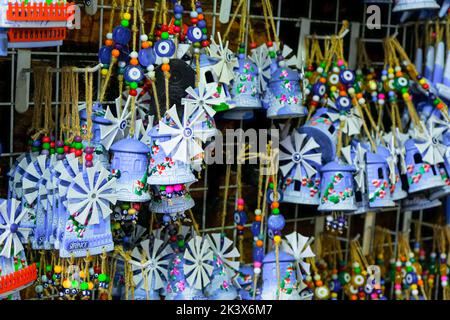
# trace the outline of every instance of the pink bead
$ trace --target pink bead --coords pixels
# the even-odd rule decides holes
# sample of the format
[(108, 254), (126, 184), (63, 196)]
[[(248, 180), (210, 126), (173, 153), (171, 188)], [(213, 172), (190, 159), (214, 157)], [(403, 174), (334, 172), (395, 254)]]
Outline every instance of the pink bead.
[(378, 95), (378, 97), (380, 100), (384, 100), (385, 99), (385, 95), (381, 93)]
[(337, 63), (339, 67), (343, 66), (344, 65), (344, 61), (340, 59), (339, 61), (338, 59), (338, 63)]
[(244, 205), (245, 204), (244, 199), (240, 198), (239, 200), (238, 198), (238, 205)]
[(262, 265), (262, 263), (257, 261), (255, 261), (254, 264), (254, 268), (260, 268)]
[(181, 30), (182, 29), (178, 26), (174, 26), (174, 30), (173, 28), (174, 32), (179, 33)]
[(169, 194), (173, 193), (174, 189), (174, 187), (172, 186), (167, 186), (166, 189), (166, 193)]
[(176, 192), (180, 192), (182, 189), (182, 185), (180, 184), (174, 186), (174, 191)]
[(441, 276), (441, 281), (447, 281), (448, 277), (444, 275), (445, 276)]
[(394, 286), (396, 290), (401, 290), (401, 284), (395, 284), (395, 286)]

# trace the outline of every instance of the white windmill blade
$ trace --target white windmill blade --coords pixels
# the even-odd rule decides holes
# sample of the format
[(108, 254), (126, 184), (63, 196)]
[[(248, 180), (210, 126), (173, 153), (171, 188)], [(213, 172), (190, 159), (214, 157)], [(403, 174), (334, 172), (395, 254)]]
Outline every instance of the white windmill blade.
[(57, 185), (58, 189), (58, 194), (62, 199), (65, 206), (68, 204), (66, 199), (67, 193), (68, 188), (77, 174), (81, 172), (82, 168), (79, 162), (79, 158), (76, 158), (74, 154), (67, 154), (64, 160), (57, 162), (55, 166), (55, 170), (58, 181)]
[(49, 164), (49, 161), (46, 155), (40, 155), (31, 163), (27, 167), (24, 174), (22, 182), (23, 196), (28, 203), (31, 204), (37, 199), (39, 191), (39, 181), (41, 178), (43, 173)]
[(28, 230), (19, 226), (24, 217), (26, 212), (22, 208), (20, 202), (13, 198), (0, 203), (0, 214), (3, 219), (0, 219), (0, 231), (2, 231), (0, 238), (0, 246), (3, 246), (0, 256), (8, 258), (15, 256), (24, 249), (19, 235), (26, 238), (28, 235)]
[(120, 110), (121, 101), (122, 97), (121, 96), (115, 99), (116, 105), (117, 117), (114, 117), (108, 105), (104, 118), (110, 121), (112, 125), (102, 126), (100, 127), (102, 144), (108, 151), (114, 142), (123, 138), (127, 135), (127, 131), (129, 127), (129, 121), (131, 118), (131, 111), (129, 111), (129, 108), (131, 101), (132, 96), (128, 96), (124, 108)]
[(110, 203), (114, 205), (117, 201), (117, 195), (115, 191), (116, 187), (116, 178), (109, 179), (109, 172), (98, 162), (94, 167), (86, 168), (75, 177), (67, 192), (68, 205), (68, 209), (71, 215), (76, 215), (75, 219), (79, 222), (84, 224), (88, 217), (89, 213), (91, 213), (88, 225), (94, 225), (99, 223), (100, 213), (103, 218), (107, 218), (112, 211), (110, 207)]
[(218, 59), (218, 62), (213, 66), (213, 70), (218, 77), (220, 82), (229, 85), (234, 78), (234, 74), (233, 70), (239, 66), (237, 59), (233, 53), (228, 47), (229, 43), (228, 40), (223, 46), (222, 40), (219, 32), (218, 34), (219, 43), (218, 46), (214, 39), (211, 39), (211, 44), (209, 48), (210, 57), (211, 56)]
[(352, 136), (360, 134), (363, 123), (362, 119), (357, 116), (357, 115), (353, 113), (353, 114), (348, 116), (346, 120), (346, 125), (343, 130), (348, 136)]
[(344, 157), (344, 158), (348, 164), (352, 164), (353, 162), (353, 160), (351, 156), (352, 147), (350, 144), (349, 146), (343, 147), (341, 148), (341, 152)]
[(293, 256), (297, 263), (298, 264), (297, 269), (299, 276), (298, 278), (301, 279), (301, 273), (300, 266), (309, 276), (310, 272), (310, 264), (305, 261), (305, 259), (315, 257), (315, 255), (312, 251), (309, 245), (309, 238), (304, 236), (296, 232), (286, 235), (285, 240), (286, 241), (282, 241), (282, 251), (283, 251)]
[(213, 107), (225, 102), (225, 100), (223, 96), (216, 97), (215, 95), (217, 92), (217, 88), (219, 84), (215, 83), (211, 83), (205, 84), (201, 82), (198, 87), (198, 94), (194, 88), (190, 87), (186, 89), (186, 93), (188, 93), (188, 97), (181, 100), (182, 104), (186, 106), (189, 105), (193, 106), (194, 111), (199, 107), (203, 109), (209, 116), (213, 117), (216, 113)]
[(439, 163), (443, 163), (445, 154), (447, 148), (441, 142), (442, 138), (442, 134), (445, 129), (444, 127), (436, 127), (434, 122), (430, 122), (428, 127), (421, 136), (422, 141), (414, 143), (421, 154), (424, 161), (430, 164), (435, 165)]
[(211, 265), (213, 257), (213, 253), (209, 245), (208, 241), (204, 241), (203, 237), (196, 236), (188, 242), (186, 250), (184, 256), (185, 262), (183, 267), (185, 276), (187, 281), (189, 285), (194, 287), (195, 289), (202, 290), (206, 285), (210, 283), (210, 278), (213, 270), (213, 266)]
[(257, 66), (258, 70), (258, 90), (260, 94), (265, 91), (267, 87), (268, 82), (271, 76), (270, 70), (271, 60), (268, 54), (267, 46), (265, 44), (253, 50), (252, 49), (252, 54), (250, 58), (253, 63)]
[[(135, 109), (140, 119), (144, 119), (146, 117), (150, 110), (151, 97), (148, 91), (144, 91), (141, 87), (136, 89), (135, 104)], [(121, 106), (126, 105), (127, 102), (129, 97), (129, 91), (125, 91), (122, 93), (121, 100)], [(121, 110), (117, 109), (116, 108), (116, 112), (121, 113)], [(117, 100), (116, 102), (116, 107), (117, 105)]]
[(240, 254), (238, 250), (234, 245), (233, 241), (223, 236), (219, 233), (214, 233), (207, 236), (210, 246), (214, 253), (222, 260), (226, 267), (229, 274), (231, 274), (239, 270), (240, 263), (239, 260), (235, 261), (234, 259), (239, 258)]

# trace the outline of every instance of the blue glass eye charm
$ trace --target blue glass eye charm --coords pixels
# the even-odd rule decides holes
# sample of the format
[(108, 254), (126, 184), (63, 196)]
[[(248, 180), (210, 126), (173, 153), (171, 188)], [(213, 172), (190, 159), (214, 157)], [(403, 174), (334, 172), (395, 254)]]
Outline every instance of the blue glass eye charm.
[(350, 70), (346, 69), (346, 70), (341, 71), (340, 76), (340, 80), (343, 84), (348, 85), (352, 85), (355, 81), (356, 77), (354, 72)]
[(130, 82), (139, 82), (143, 80), (144, 76), (144, 74), (141, 68), (138, 66), (137, 66), (130, 65), (125, 68), (124, 77), (125, 81)]
[(234, 222), (239, 225), (245, 225), (247, 221), (247, 216), (245, 212), (243, 211), (235, 211), (234, 216)]
[(123, 26), (118, 26), (114, 28), (113, 33), (113, 38), (114, 42), (122, 45), (126, 45), (131, 39), (131, 31), (129, 28), (121, 27)]
[(99, 61), (100, 63), (109, 65), (111, 62), (111, 58), (112, 46), (103, 46), (99, 49), (98, 58), (99, 56)]
[(261, 232), (261, 223), (259, 222), (253, 222), (252, 225), (251, 229), (253, 236), (258, 236)]
[(253, 252), (253, 260), (255, 261), (262, 262), (264, 258), (264, 248), (262, 247), (254, 247)]
[(138, 56), (139, 62), (142, 66), (147, 67), (150, 65), (155, 64), (156, 60), (156, 55), (153, 48), (152, 47), (148, 47), (150, 48), (147, 48), (139, 50)]
[(349, 111), (347, 110), (351, 109), (351, 101), (349, 97), (345, 96), (342, 96), (336, 99), (336, 107), (337, 107), (339, 111)]
[(195, 26), (192, 26), (188, 28), (187, 35), (188, 39), (192, 42), (199, 42), (202, 40), (203, 34), (200, 28)]
[(322, 98), (326, 93), (327, 92), (327, 88), (325, 84), (318, 82), (313, 87), (313, 91), (314, 95), (317, 95)]
[(175, 53), (176, 47), (175, 49), (175, 44), (170, 40), (160, 40), (158, 41), (157, 41), (154, 47), (155, 53), (160, 57), (171, 57)]

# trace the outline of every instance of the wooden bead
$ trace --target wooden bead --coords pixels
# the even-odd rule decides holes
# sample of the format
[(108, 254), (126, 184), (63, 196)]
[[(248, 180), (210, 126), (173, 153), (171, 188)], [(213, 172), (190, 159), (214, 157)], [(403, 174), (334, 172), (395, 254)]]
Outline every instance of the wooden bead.
[(170, 70), (170, 65), (168, 64), (164, 64), (161, 66), (161, 70), (165, 72), (171, 71)]

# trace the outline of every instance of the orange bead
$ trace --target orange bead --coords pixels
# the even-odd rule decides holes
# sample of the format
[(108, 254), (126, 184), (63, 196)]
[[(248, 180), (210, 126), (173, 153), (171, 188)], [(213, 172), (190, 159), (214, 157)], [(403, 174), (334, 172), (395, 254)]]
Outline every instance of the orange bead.
[(417, 283), (419, 286), (423, 286), (423, 280), (421, 279), (419, 279)]
[(441, 102), (439, 104), (438, 102), (437, 109), (440, 110), (444, 109), (445, 105)]
[(362, 93), (358, 93), (357, 92), (356, 97), (359, 99), (363, 98), (363, 94)]
[(242, 225), (237, 225), (237, 230), (241, 231), (244, 230), (245, 227)]
[(167, 72), (170, 71), (170, 65), (168, 64), (163, 64), (161, 67), (161, 68), (163, 72)]
[(197, 19), (199, 20), (203, 20), (204, 19), (204, 15), (202, 14), (198, 14)]
[(141, 47), (144, 49), (148, 48), (150, 45), (149, 41), (145, 41), (141, 43)]
[(242, 205), (238, 205), (237, 209), (240, 211), (243, 211), (244, 210), (244, 206)]
[(106, 39), (105, 41), (105, 45), (108, 46), (112, 46), (113, 44), (113, 40), (111, 39)]
[(396, 77), (402, 77), (403, 75), (404, 74), (400, 71), (396, 73)]
[(320, 287), (324, 284), (323, 283), (321, 280), (317, 280), (316, 282), (316, 286), (319, 287)]
[(358, 296), (356, 295), (352, 295), (351, 298), (351, 300), (358, 300)]
[(271, 205), (271, 207), (272, 209), (277, 208), (279, 208), (279, 202), (273, 202)]
[(261, 215), (257, 215), (256, 217), (255, 215), (255, 221), (260, 222), (262, 220), (262, 216)]
[(256, 243), (257, 248), (258, 247), (262, 247), (263, 245), (263, 241), (261, 240), (257, 240)]
[(120, 51), (117, 49), (113, 49), (111, 53), (113, 57), (118, 58), (120, 54)]
[(327, 82), (327, 79), (323, 77), (321, 79), (320, 77), (320, 82), (324, 84)]
[(134, 58), (130, 59), (130, 64), (133, 65), (138, 65), (138, 63), (139, 63), (137, 58)]
[(346, 91), (340, 91), (340, 96), (342, 97), (347, 95)]

